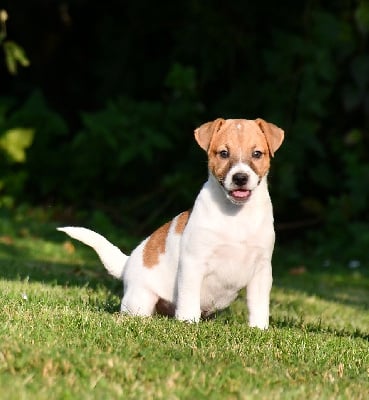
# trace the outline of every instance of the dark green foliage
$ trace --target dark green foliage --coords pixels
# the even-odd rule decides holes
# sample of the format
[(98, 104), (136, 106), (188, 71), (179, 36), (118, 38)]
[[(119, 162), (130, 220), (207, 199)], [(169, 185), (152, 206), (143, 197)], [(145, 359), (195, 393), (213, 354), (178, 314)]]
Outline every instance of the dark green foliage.
[[(360, 252), (369, 245), (363, 222), (368, 219), (369, 179), (369, 100), (368, 3), (364, 0), (355, 2), (305, 2), (287, 1), (277, 5), (273, 2), (160, 2), (109, 2), (103, 7), (97, 2), (71, 1), (68, 6), (44, 5), (35, 1), (9, 3), (8, 36), (24, 47), (32, 65), (15, 78), (6, 79), (2, 90), (12, 101), (0, 98), (0, 140), (10, 128), (33, 129), (32, 144), (26, 148), (26, 159), (22, 163), (1, 159), (0, 195), (17, 201), (71, 204), (78, 209), (99, 209), (124, 226), (136, 225), (137, 233), (148, 231), (184, 208), (190, 207), (194, 195), (206, 177), (206, 159), (193, 141), (193, 130), (201, 123), (219, 117), (265, 118), (286, 129), (286, 140), (273, 162), (270, 183), (277, 220), (300, 226), (315, 224), (326, 229), (319, 233), (313, 232), (312, 237), (322, 241), (321, 232), (337, 233), (336, 250), (357, 235)], [(0, 76), (6, 77), (3, 61)], [(7, 152), (3, 145), (0, 155)]]
[[(0, 177), (4, 177), (4, 183), (3, 188), (5, 193), (19, 199), (29, 200), (33, 199), (32, 192), (28, 193), (28, 183), (37, 182), (38, 197), (48, 193), (58, 185), (58, 181), (63, 180), (63, 170), (62, 166), (63, 154), (63, 139), (68, 130), (65, 120), (57, 113), (48, 107), (42, 94), (35, 90), (19, 109), (10, 106), (15, 102), (4, 102), (2, 119), (0, 119), (0, 152), (6, 156), (1, 159), (2, 171)], [(9, 137), (9, 133), (14, 133), (12, 143), (4, 139)]]

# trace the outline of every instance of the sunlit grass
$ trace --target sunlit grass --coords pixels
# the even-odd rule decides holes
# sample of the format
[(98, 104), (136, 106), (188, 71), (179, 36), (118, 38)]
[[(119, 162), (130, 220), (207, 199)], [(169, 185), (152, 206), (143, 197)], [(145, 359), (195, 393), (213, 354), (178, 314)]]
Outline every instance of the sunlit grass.
[(244, 294), (228, 309), (211, 320), (192, 325), (164, 318), (128, 318), (118, 314), (122, 284), (107, 276), (93, 252), (55, 232), (55, 226), (45, 221), (42, 228), (33, 234), (26, 220), (23, 227), (15, 227), (10, 234), (0, 229), (0, 392), (3, 399), (95, 399), (99, 398), (156, 399), (366, 399), (369, 392), (369, 281), (367, 275), (339, 268), (328, 271), (308, 265), (297, 274), (290, 272), (291, 261), (282, 250), (276, 252), (275, 280), (271, 302), (271, 328), (267, 331), (247, 328)]

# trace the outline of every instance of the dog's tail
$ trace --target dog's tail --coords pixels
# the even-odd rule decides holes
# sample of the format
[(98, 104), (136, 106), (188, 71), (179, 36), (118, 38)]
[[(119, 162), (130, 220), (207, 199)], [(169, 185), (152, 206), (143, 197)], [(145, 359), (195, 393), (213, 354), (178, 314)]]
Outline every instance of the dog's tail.
[(94, 249), (98, 255), (101, 261), (109, 273), (116, 278), (122, 279), (123, 272), (125, 264), (128, 258), (128, 256), (122, 253), (120, 249), (111, 243), (101, 235), (91, 230), (81, 227), (61, 227), (57, 230), (64, 232), (73, 238), (78, 240)]

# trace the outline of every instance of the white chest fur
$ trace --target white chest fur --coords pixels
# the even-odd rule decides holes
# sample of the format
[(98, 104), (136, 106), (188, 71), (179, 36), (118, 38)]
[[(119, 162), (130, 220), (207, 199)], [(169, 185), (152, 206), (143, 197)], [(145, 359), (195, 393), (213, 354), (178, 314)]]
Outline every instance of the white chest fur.
[(192, 215), (185, 230), (181, 241), (179, 273), (179, 287), (178, 308), (181, 312), (182, 299), (186, 298), (183, 308), (190, 310), (189, 313), (195, 313), (193, 309), (194, 305), (190, 298), (195, 301), (193, 294), (198, 286), (200, 297), (200, 310), (196, 310), (196, 315), (207, 314), (226, 307), (235, 299), (239, 290), (248, 285), (262, 268), (269, 268), (274, 244), (274, 234), (272, 208), (267, 189), (266, 178), (264, 178), (246, 205), (240, 207), (229, 202), (224, 196), (218, 184), (210, 177), (197, 198)]

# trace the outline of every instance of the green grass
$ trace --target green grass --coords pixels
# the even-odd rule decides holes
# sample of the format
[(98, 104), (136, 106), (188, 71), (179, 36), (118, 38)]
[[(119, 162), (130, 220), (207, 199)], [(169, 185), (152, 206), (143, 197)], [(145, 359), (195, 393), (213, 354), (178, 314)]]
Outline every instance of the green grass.
[[(322, 261), (285, 246), (275, 252), (275, 278), (271, 303), (271, 328), (267, 331), (247, 328), (243, 295), (227, 310), (211, 320), (192, 325), (164, 318), (132, 318), (118, 315), (122, 284), (108, 276), (92, 251), (56, 232), (55, 227), (43, 214), (34, 213), (31, 217), (3, 215), (0, 225), (0, 398), (6, 399), (284, 399), (367, 399), (369, 391), (369, 281), (365, 265), (353, 271), (342, 265), (322, 267)], [(290, 269), (302, 266), (297, 272)]]

